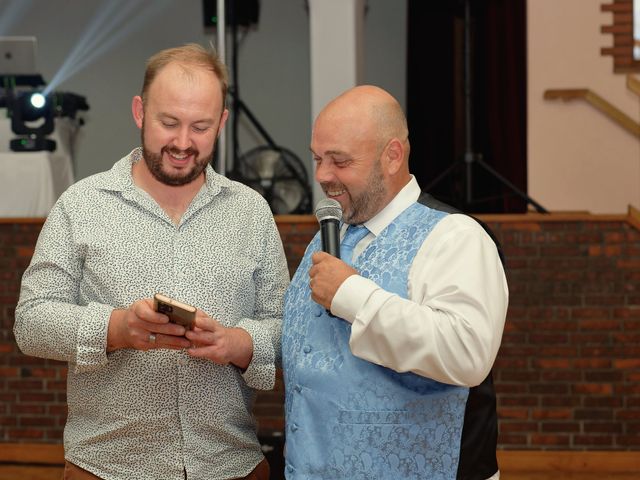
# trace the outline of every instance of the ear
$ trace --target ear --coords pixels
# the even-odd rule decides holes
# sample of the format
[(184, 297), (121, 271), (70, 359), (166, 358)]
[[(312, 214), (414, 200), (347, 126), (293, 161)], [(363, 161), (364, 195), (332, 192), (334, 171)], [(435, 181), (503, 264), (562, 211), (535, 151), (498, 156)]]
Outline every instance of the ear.
[(138, 128), (142, 129), (143, 120), (144, 114), (144, 107), (143, 102), (140, 96), (134, 96), (132, 102), (132, 112), (134, 120)]
[(218, 127), (217, 137), (218, 139), (220, 135), (229, 115), (229, 113), (228, 109), (225, 109), (222, 113), (219, 126)]
[(384, 154), (384, 157), (386, 161), (387, 173), (391, 176), (397, 174), (400, 170), (404, 162), (405, 152), (404, 146), (402, 142), (396, 138), (393, 138), (389, 143)]

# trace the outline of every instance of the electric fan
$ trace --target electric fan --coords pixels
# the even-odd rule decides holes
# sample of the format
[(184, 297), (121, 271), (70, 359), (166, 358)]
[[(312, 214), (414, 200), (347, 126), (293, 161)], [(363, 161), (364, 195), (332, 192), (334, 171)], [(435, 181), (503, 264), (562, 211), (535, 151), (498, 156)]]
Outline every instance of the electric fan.
[(306, 169), (298, 157), (288, 149), (281, 147), (273, 147), (265, 145), (254, 148), (237, 159), (230, 177), (249, 186), (260, 193), (267, 201), (274, 214), (305, 214), (310, 212), (311, 196)]

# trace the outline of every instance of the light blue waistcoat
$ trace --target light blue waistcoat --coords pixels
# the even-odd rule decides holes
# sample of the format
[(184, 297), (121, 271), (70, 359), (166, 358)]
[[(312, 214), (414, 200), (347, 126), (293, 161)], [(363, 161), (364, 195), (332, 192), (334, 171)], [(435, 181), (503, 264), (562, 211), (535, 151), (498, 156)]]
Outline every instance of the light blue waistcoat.
[[(286, 478), (291, 479), (431, 479), (455, 479), (468, 389), (444, 384), (410, 373), (402, 373), (356, 358), (349, 349), (351, 324), (332, 315), (311, 300), (308, 284), (311, 254), (320, 249), (320, 240), (317, 234), (309, 246), (286, 294), (282, 342), (285, 387), (286, 439)], [(407, 299), (408, 273), (416, 253), (431, 230), (447, 214), (416, 203), (402, 213), (355, 259), (354, 268), (386, 290)]]

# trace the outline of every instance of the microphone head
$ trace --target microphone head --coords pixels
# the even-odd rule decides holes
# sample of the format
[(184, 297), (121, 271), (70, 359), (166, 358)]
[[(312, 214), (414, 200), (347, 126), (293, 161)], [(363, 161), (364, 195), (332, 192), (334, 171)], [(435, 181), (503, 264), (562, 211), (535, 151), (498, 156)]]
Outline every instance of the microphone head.
[(342, 208), (339, 202), (330, 198), (326, 198), (319, 201), (316, 206), (315, 210), (315, 214), (318, 222), (322, 222), (323, 220), (334, 219), (340, 222), (342, 219)]

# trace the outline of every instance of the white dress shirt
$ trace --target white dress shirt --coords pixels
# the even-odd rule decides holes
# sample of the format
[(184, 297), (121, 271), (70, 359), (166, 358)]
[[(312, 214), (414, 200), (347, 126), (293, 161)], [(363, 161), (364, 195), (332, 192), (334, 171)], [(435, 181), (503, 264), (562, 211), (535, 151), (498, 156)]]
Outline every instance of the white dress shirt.
[[(340, 286), (331, 304), (332, 313), (352, 323), (350, 345), (353, 355), (400, 372), (412, 372), (444, 383), (471, 387), (479, 384), (485, 379), (492, 367), (500, 345), (508, 303), (508, 289), (504, 271), (495, 244), (477, 221), (463, 214), (449, 214), (436, 225), (419, 250), (410, 268), (408, 280), (408, 299), (404, 299), (383, 289), (372, 281), (358, 275), (351, 276)], [(382, 211), (364, 224), (371, 232), (355, 246), (354, 259), (403, 211), (417, 201), (421, 190), (414, 177)]]

